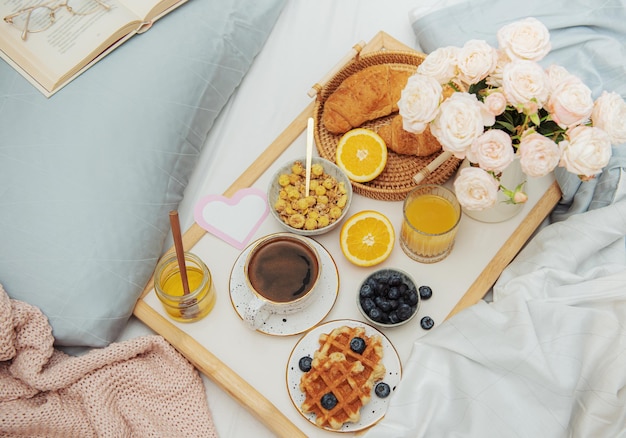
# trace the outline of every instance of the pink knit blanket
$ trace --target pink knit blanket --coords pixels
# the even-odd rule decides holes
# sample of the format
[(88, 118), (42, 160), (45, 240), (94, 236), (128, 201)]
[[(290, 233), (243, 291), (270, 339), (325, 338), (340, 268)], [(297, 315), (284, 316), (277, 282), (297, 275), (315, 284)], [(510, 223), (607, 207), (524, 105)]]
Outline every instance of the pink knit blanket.
[(105, 348), (92, 350), (81, 356), (71, 356), (53, 348), (54, 340), (48, 320), (39, 309), (21, 301), (10, 299), (0, 284), (0, 436), (59, 437), (217, 437), (200, 376), (193, 366), (160, 336), (147, 336), (112, 344)]

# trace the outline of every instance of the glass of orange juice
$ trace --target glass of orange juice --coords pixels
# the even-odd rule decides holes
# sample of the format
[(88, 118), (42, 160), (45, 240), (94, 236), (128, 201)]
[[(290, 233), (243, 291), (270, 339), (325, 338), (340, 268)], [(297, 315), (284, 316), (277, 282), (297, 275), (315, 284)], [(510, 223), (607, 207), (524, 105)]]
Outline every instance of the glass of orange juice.
[(401, 227), (400, 244), (405, 253), (414, 260), (424, 263), (432, 263), (440, 261), (447, 257), (453, 246), (461, 216), (461, 208), (454, 193), (445, 187), (437, 185), (420, 185), (409, 193), (403, 204), (403, 219)]
[(163, 257), (156, 266), (154, 277), (154, 286), (155, 292), (170, 317), (179, 322), (193, 322), (203, 318), (208, 315), (215, 305), (216, 297), (212, 276), (208, 268), (200, 258), (194, 254), (185, 251), (185, 265), (190, 293), (184, 294), (180, 268), (175, 254), (170, 254)]

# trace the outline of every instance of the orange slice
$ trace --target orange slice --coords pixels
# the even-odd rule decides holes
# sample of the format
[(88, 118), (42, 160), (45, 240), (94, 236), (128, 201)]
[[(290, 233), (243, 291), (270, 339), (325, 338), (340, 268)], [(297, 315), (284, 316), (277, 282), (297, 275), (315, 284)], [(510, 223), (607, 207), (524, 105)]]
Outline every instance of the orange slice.
[(378, 176), (384, 169), (387, 162), (387, 147), (383, 139), (375, 132), (369, 129), (361, 128), (356, 128), (345, 133), (340, 140), (337, 147), (336, 156), (336, 163), (347, 175), (352, 181), (359, 182), (367, 182), (372, 180)]
[(395, 234), (394, 229), (389, 219), (381, 213), (371, 210), (364, 210), (353, 215), (344, 222), (340, 234), (340, 247), (345, 257), (352, 263), (359, 266), (372, 266), (382, 262), (389, 257), (394, 246), (395, 240)]

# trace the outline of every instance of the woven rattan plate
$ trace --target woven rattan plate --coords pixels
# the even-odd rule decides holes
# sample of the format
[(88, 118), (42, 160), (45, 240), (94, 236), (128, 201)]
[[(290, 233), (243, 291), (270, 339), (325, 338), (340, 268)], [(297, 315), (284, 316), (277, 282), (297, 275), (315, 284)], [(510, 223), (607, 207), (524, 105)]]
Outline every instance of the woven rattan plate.
[[(351, 75), (370, 66), (382, 64), (392, 64), (414, 71), (424, 58), (421, 54), (413, 52), (381, 51), (357, 57), (337, 72), (319, 91), (314, 109), (315, 127), (315, 139), (317, 150), (322, 157), (335, 162), (336, 149), (341, 136), (333, 134), (326, 130), (321, 120), (325, 101), (344, 80)], [(417, 184), (413, 181), (413, 176), (430, 163), (439, 153), (424, 157), (402, 155), (389, 150), (388, 159), (385, 169), (376, 179), (366, 183), (352, 182), (354, 192), (373, 199), (389, 201), (401, 201)], [(443, 184), (455, 173), (461, 161), (453, 157), (445, 162), (423, 180), (422, 184)], [(361, 127), (368, 128), (376, 131), (380, 126), (390, 123), (394, 115), (390, 115), (365, 123)]]

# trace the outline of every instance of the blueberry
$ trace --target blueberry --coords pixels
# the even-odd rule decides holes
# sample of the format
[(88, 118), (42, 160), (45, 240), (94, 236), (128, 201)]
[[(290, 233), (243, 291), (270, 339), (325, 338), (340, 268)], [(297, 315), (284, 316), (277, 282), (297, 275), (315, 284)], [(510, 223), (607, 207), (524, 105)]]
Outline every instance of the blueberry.
[(381, 272), (378, 277), (378, 279), (379, 283), (384, 284), (388, 284), (389, 282), (390, 274), (389, 274), (385, 272)]
[(397, 310), (400, 304), (399, 300), (390, 300), (391, 309), (393, 310)]
[(382, 290), (381, 293), (381, 297), (385, 297), (384, 298), (388, 297), (390, 288), (389, 286), (385, 285)]
[(368, 316), (373, 320), (378, 322), (382, 322), (383, 317), (383, 313), (378, 307), (374, 307), (369, 311)]
[(369, 313), (376, 305), (374, 302), (374, 300), (370, 298), (366, 298), (366, 299), (361, 300), (361, 306), (363, 310), (367, 313)]
[(381, 316), (380, 317), (379, 322), (386, 324), (389, 324), (389, 314), (385, 312), (381, 312)]
[(402, 304), (404, 305), (399, 306), (397, 312), (398, 318), (402, 321), (409, 319), (413, 312), (413, 308), (407, 304)]
[(365, 350), (366, 346), (365, 340), (359, 337), (354, 337), (350, 342), (350, 349), (354, 352), (360, 354)]
[(396, 311), (391, 311), (389, 314), (389, 322), (392, 324), (396, 324), (400, 322), (401, 321), (399, 316)]
[(306, 372), (307, 372), (311, 369), (312, 365), (312, 358), (309, 356), (305, 356), (301, 358), (300, 359), (298, 365), (301, 371)]
[(431, 287), (427, 286), (420, 286), (419, 289), (420, 298), (424, 300), (427, 300), (431, 298), (432, 296), (432, 291)]
[(383, 398), (385, 398), (390, 395), (391, 390), (388, 384), (384, 382), (379, 382), (375, 387), (375, 393), (378, 397)]
[(425, 330), (430, 330), (434, 326), (434, 322), (432, 318), (428, 316), (424, 316), (421, 320), (420, 325), (421, 323), (421, 327)]
[(387, 296), (390, 300), (396, 300), (401, 297), (401, 293), (398, 287), (394, 286), (392, 286), (389, 290)]
[(391, 302), (387, 299), (382, 299), (378, 304), (378, 306), (382, 312), (389, 312), (391, 309)]
[(388, 284), (391, 286), (396, 286), (396, 287), (402, 284), (403, 280), (402, 276), (399, 274), (391, 274), (390, 278), (389, 276)]
[(375, 296), (379, 296), (382, 294), (384, 287), (385, 286), (379, 283), (377, 281), (375, 285), (373, 288), (374, 294)]
[(360, 293), (360, 297), (365, 298), (369, 298), (373, 296), (374, 294), (374, 290), (370, 284), (366, 283), (361, 286)]
[(417, 305), (418, 301), (418, 294), (416, 290), (412, 289), (408, 292), (407, 297), (407, 302), (412, 305)]
[(324, 394), (321, 399), (321, 404), (324, 409), (330, 410), (336, 406), (338, 402), (338, 401), (335, 395), (331, 392)]

